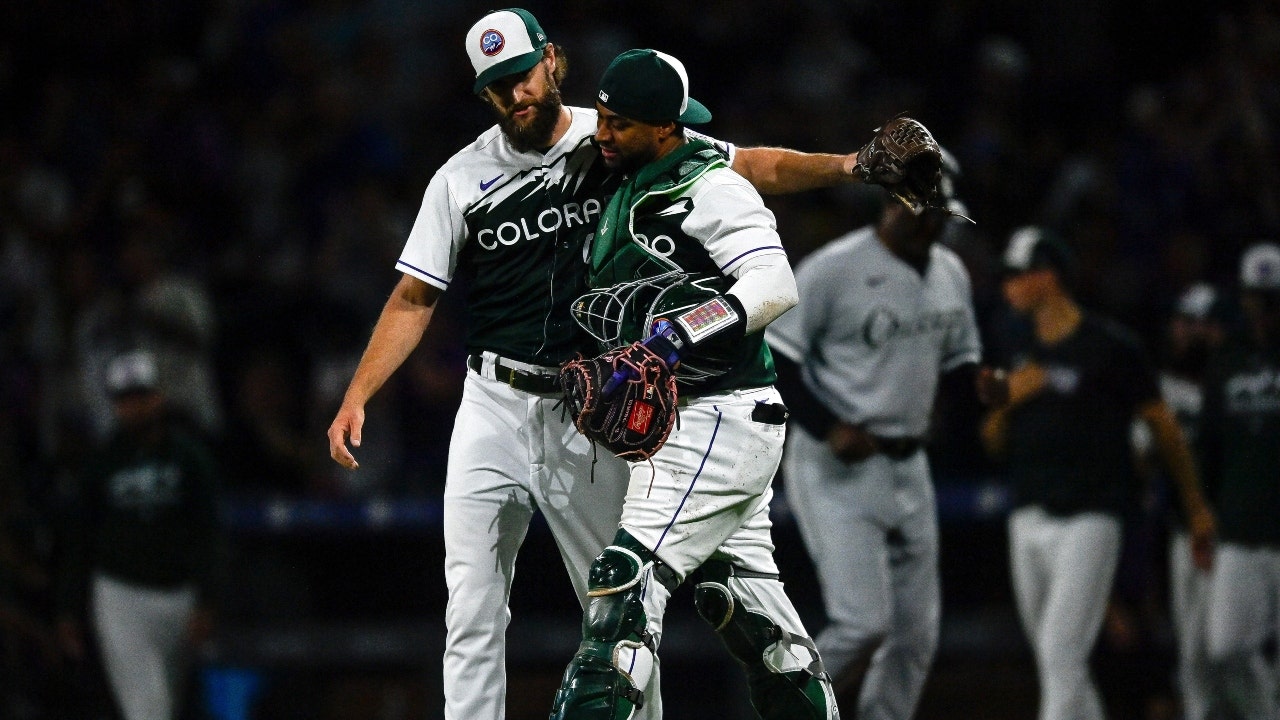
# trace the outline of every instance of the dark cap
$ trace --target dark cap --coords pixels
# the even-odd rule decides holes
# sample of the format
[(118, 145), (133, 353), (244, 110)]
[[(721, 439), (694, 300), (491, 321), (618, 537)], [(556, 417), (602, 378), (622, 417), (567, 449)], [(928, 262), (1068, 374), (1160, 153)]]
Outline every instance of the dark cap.
[(476, 74), (473, 90), (478, 94), (489, 84), (504, 76), (526, 72), (541, 60), (548, 41), (546, 35), (532, 14), (520, 8), (512, 8), (488, 13), (473, 25), (467, 34), (466, 48)]
[(682, 63), (670, 55), (651, 49), (634, 49), (623, 52), (612, 61), (601, 78), (597, 98), (604, 107), (627, 118), (654, 125), (672, 121), (688, 124), (702, 124), (710, 121), (712, 116), (709, 110), (699, 102), (689, 96), (688, 76)]
[(1006, 275), (1014, 275), (1041, 269), (1050, 269), (1055, 271), (1063, 281), (1069, 281), (1074, 274), (1075, 260), (1071, 250), (1051, 233), (1038, 226), (1024, 226), (1015, 230), (1011, 235), (1003, 257), (1003, 269)]

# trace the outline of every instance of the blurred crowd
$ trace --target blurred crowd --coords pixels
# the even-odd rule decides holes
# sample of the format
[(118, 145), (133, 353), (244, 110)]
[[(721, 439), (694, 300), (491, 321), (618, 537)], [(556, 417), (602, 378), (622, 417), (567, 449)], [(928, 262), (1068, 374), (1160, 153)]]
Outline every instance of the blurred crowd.
[[(167, 395), (216, 449), (227, 491), (253, 497), (437, 496), (464, 367), (461, 290), (445, 295), (427, 338), (370, 409), (359, 471), (346, 472), (327, 458), (324, 433), (397, 271), (393, 268), (433, 170), (493, 121), (473, 94), (462, 34), (490, 5), (464, 0), (201, 0), (183, 3), (125, 0), (109, 3), (17, 3), (0, 28), (0, 592), (1, 653), (52, 652), (39, 628), (56, 540), (51, 521), (88, 451), (113, 429), (102, 373), (110, 356), (139, 345), (156, 354)], [(853, 152), (885, 118), (904, 112), (923, 121), (960, 162), (959, 194), (977, 226), (956, 244), (972, 272), (980, 315), (998, 302), (997, 259), (1011, 230), (1028, 222), (1054, 228), (1081, 256), (1081, 302), (1130, 325), (1155, 344), (1175, 298), (1196, 280), (1232, 287), (1241, 248), (1280, 233), (1280, 7), (1267, 0), (1209, 3), (1079, 1), (736, 2), (603, 4), (576, 1), (528, 4), (572, 61), (565, 100), (585, 106), (608, 59), (627, 47), (655, 47), (683, 58), (700, 97), (716, 114), (708, 132), (741, 145), (774, 144), (814, 151)], [(873, 216), (873, 196), (850, 187), (769, 201), (793, 260)]]

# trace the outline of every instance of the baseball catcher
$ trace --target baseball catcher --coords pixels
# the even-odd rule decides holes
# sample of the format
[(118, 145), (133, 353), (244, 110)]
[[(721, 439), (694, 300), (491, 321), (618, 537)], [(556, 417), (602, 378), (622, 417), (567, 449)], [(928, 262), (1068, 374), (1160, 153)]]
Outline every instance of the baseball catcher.
[(896, 199), (918, 215), (927, 207), (945, 208), (941, 186), (943, 157), (941, 148), (928, 129), (918, 121), (905, 117), (895, 117), (875, 130), (875, 136), (859, 150), (854, 172), (863, 182), (882, 186)]

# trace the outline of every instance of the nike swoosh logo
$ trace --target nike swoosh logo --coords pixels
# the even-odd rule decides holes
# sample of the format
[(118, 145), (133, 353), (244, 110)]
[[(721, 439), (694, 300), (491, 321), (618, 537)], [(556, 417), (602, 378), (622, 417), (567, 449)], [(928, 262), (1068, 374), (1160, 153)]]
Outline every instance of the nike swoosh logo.
[(499, 175), (490, 180), (486, 181), (481, 181), (479, 185), (482, 192), (488, 189), (501, 178), (505, 175), (500, 173)]

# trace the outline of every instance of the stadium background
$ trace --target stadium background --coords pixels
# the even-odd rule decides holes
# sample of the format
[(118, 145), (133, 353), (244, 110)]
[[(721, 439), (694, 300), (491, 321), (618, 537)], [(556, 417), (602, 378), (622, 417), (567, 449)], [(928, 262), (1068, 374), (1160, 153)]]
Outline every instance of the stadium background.
[[(437, 717), (443, 602), (438, 505), (449, 430), (463, 372), (458, 291), (447, 295), (425, 342), (370, 407), (361, 470), (347, 474), (327, 459), (324, 432), (395, 274), (394, 263), (433, 169), (493, 121), (473, 95), (461, 35), (491, 4), (386, 0), (121, 0), (10, 4), (0, 25), (0, 503), (6, 551), (0, 569), (4, 605), (40, 624), (49, 620), (48, 576), (57, 564), (56, 517), (85, 449), (103, 428), (88, 383), (113, 335), (121, 296), (161, 277), (209, 300), (213, 332), (188, 352), (211, 370), (216, 386), (191, 402), (215, 410), (209, 425), (224, 464), (236, 555), (219, 634), (203, 653), (201, 710), (230, 718)], [(970, 266), (984, 321), (998, 301), (992, 266), (1011, 228), (1034, 221), (1057, 228), (1082, 255), (1079, 293), (1086, 304), (1131, 324), (1159, 351), (1159, 331), (1173, 297), (1193, 279), (1231, 284), (1240, 247), (1280, 233), (1280, 12), (1274, 2), (1020, 1), (597, 3), (527, 3), (572, 61), (565, 100), (588, 105), (602, 67), (622, 48), (654, 46), (686, 61), (694, 93), (716, 113), (708, 132), (741, 144), (779, 144), (806, 150), (852, 152), (883, 119), (904, 111), (924, 121), (964, 167), (958, 189), (978, 227), (952, 239)], [(919, 718), (1031, 718), (1035, 676), (1009, 601), (1000, 472), (977, 454), (967, 410), (942, 400), (934, 459), (943, 525), (944, 624), (942, 646)], [(1170, 638), (1161, 596), (1158, 497), (1150, 514), (1132, 518), (1114, 609), (1094, 660), (1100, 683), (1116, 718), (1162, 717), (1169, 689)], [(511, 718), (542, 717), (577, 636), (576, 609), (546, 529), (535, 525), (522, 556), (513, 605)], [(663, 653), (667, 717), (748, 717), (736, 669), (693, 613), (686, 588), (674, 599)], [(6, 640), (3, 713), (42, 718), (101, 705), (93, 673), (73, 677), (12, 639)], [(864, 188), (769, 199), (793, 259), (873, 216), (875, 200)], [(811, 628), (822, 623), (811, 571), (785, 507), (785, 477), (776, 513), (780, 564)]]

